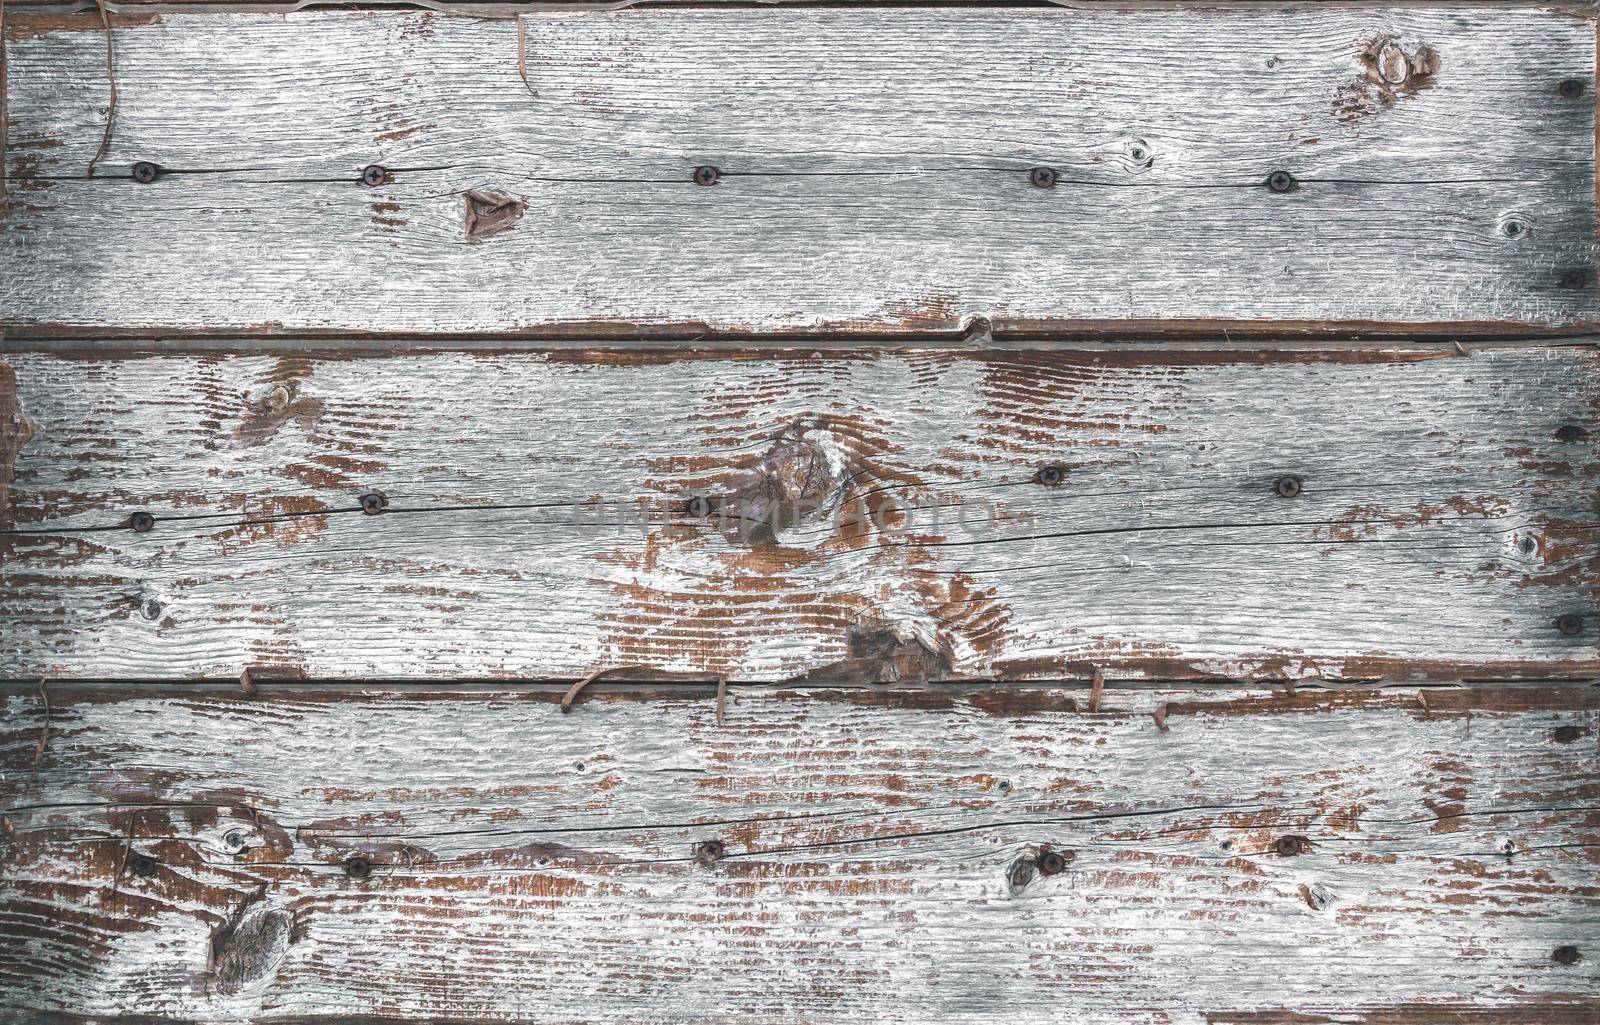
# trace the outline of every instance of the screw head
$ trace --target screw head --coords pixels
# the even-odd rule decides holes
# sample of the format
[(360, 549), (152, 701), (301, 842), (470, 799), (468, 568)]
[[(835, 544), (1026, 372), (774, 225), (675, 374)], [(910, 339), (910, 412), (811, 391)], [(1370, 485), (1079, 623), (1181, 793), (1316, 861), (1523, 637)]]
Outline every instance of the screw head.
[(726, 848), (723, 841), (715, 839), (698, 842), (693, 849), (693, 856), (695, 861), (703, 865), (708, 866), (723, 858), (726, 852)]
[(128, 519), (128, 525), (134, 532), (145, 533), (152, 531), (156, 521), (154, 516), (148, 512), (140, 511), (131, 514)]
[(1570, 724), (1565, 724), (1552, 731), (1551, 737), (1554, 742), (1562, 744), (1572, 743), (1580, 737), (1582, 732), (1578, 726)]
[(1304, 852), (1307, 846), (1307, 841), (1305, 837), (1294, 835), (1283, 835), (1276, 840), (1273, 848), (1277, 855), (1284, 857), (1295, 857)]
[(1284, 170), (1278, 170), (1271, 173), (1266, 181), (1269, 190), (1275, 193), (1286, 193), (1296, 188), (1297, 182), (1292, 174)]
[(1588, 280), (1588, 275), (1586, 271), (1578, 269), (1574, 269), (1563, 272), (1560, 278), (1560, 285), (1563, 289), (1576, 290), (1584, 288)]
[(1586, 89), (1586, 83), (1581, 79), (1565, 79), (1559, 83), (1557, 89), (1560, 96), (1565, 99), (1575, 99), (1583, 95)]
[(383, 493), (376, 491), (370, 491), (359, 496), (360, 507), (365, 515), (379, 515), (386, 507), (389, 502)]
[(1042, 875), (1048, 876), (1057, 874), (1063, 871), (1066, 866), (1066, 860), (1060, 853), (1053, 851), (1045, 851), (1036, 860), (1037, 867)]
[(1063, 467), (1055, 465), (1047, 465), (1040, 468), (1036, 476), (1038, 483), (1047, 486), (1054, 486), (1059, 484), (1065, 479), (1066, 473)]
[(157, 179), (160, 169), (155, 163), (148, 161), (139, 161), (133, 164), (131, 174), (133, 180), (141, 184), (148, 184), (153, 182)]
[(1588, 433), (1584, 428), (1574, 425), (1563, 425), (1554, 432), (1554, 436), (1557, 441), (1565, 443), (1577, 442), (1585, 439)]
[(693, 173), (693, 180), (696, 185), (703, 186), (712, 186), (718, 182), (721, 172), (717, 167), (710, 165), (702, 165), (695, 167)]
[(1554, 622), (1556, 629), (1565, 636), (1576, 636), (1583, 632), (1584, 626), (1583, 616), (1569, 613), (1558, 616)]
[(1288, 498), (1298, 497), (1302, 490), (1302, 482), (1300, 478), (1292, 475), (1284, 475), (1275, 480), (1273, 487), (1274, 492), (1281, 497)]
[(147, 620), (153, 621), (160, 617), (162, 609), (161, 603), (153, 599), (147, 599), (140, 605), (140, 612), (143, 618)]
[(1034, 187), (1043, 188), (1053, 187), (1057, 180), (1057, 174), (1054, 169), (1046, 166), (1041, 166), (1030, 169), (1029, 180)]
[(388, 176), (388, 172), (383, 166), (376, 164), (371, 164), (362, 169), (360, 179), (366, 186), (376, 186), (384, 183)]
[(1561, 945), (1551, 952), (1551, 959), (1561, 965), (1573, 965), (1582, 959), (1582, 954), (1575, 945)]
[(140, 854), (132, 858), (129, 862), (129, 870), (135, 875), (141, 877), (150, 877), (154, 875), (157, 869), (157, 863), (155, 859), (147, 855)]
[(368, 859), (359, 855), (347, 858), (344, 862), (343, 866), (345, 873), (352, 878), (360, 879), (368, 877), (371, 871), (372, 865)]

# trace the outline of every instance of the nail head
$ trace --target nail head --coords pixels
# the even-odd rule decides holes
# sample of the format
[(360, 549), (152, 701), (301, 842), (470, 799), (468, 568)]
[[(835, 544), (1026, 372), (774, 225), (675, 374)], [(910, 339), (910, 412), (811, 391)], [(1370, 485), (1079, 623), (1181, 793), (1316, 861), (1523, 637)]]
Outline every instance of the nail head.
[(376, 164), (369, 164), (361, 171), (361, 181), (368, 186), (376, 186), (385, 182), (388, 177), (388, 172), (383, 166)]
[(1299, 477), (1291, 475), (1285, 475), (1280, 477), (1274, 482), (1273, 489), (1276, 494), (1285, 498), (1295, 498), (1302, 492), (1302, 482)]
[(1267, 179), (1267, 184), (1270, 190), (1275, 193), (1287, 193), (1296, 187), (1297, 182), (1292, 174), (1284, 170), (1279, 170), (1271, 173)]
[(155, 163), (147, 161), (137, 161), (132, 168), (132, 179), (141, 184), (148, 184), (153, 182), (157, 179), (160, 169)]
[(695, 184), (702, 186), (711, 186), (716, 184), (720, 178), (721, 171), (716, 167), (711, 165), (701, 165), (694, 168), (693, 177)]
[(147, 620), (155, 620), (160, 616), (162, 609), (161, 603), (153, 599), (147, 599), (141, 604), (140, 609), (141, 615)]
[(1583, 616), (1569, 613), (1556, 617), (1555, 625), (1559, 632), (1568, 636), (1575, 636), (1583, 632), (1584, 626)]
[(1030, 182), (1033, 186), (1041, 188), (1053, 187), (1057, 180), (1057, 173), (1052, 167), (1040, 166), (1030, 170), (1029, 177)]
[(711, 514), (712, 506), (708, 498), (704, 496), (692, 496), (685, 504), (685, 508), (689, 515), (698, 518), (705, 518)]

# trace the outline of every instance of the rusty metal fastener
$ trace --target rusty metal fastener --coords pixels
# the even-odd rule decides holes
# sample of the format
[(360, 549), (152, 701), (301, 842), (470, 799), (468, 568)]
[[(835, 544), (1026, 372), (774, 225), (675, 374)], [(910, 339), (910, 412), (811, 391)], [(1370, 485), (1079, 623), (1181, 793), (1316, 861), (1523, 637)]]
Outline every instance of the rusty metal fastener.
[(1573, 965), (1582, 959), (1582, 954), (1575, 945), (1562, 945), (1552, 951), (1551, 957), (1556, 963), (1564, 965)]
[(1552, 738), (1556, 743), (1565, 744), (1575, 742), (1581, 735), (1581, 730), (1577, 725), (1567, 724), (1557, 727), (1551, 734)]
[(1292, 174), (1284, 170), (1278, 170), (1271, 173), (1266, 180), (1267, 187), (1274, 193), (1286, 193), (1296, 188), (1297, 182)]
[(684, 508), (689, 515), (698, 518), (708, 517), (712, 511), (712, 504), (706, 496), (698, 495), (686, 500)]
[(384, 183), (388, 176), (387, 170), (382, 165), (372, 164), (366, 166), (361, 173), (360, 179), (366, 186), (376, 186)]
[(1575, 99), (1583, 95), (1586, 89), (1586, 83), (1581, 79), (1574, 78), (1561, 81), (1558, 85), (1558, 94), (1565, 99)]
[(1276, 479), (1273, 486), (1274, 492), (1281, 497), (1288, 498), (1297, 497), (1302, 491), (1302, 482), (1299, 477), (1291, 475), (1285, 475)]
[(1568, 636), (1575, 636), (1583, 632), (1584, 626), (1583, 616), (1569, 613), (1558, 616), (1554, 622), (1558, 632)]
[(160, 169), (155, 163), (147, 161), (139, 161), (133, 164), (131, 175), (133, 180), (141, 184), (148, 184), (153, 182), (157, 179)]
[(155, 517), (148, 512), (140, 511), (131, 514), (128, 519), (128, 526), (134, 531), (140, 533), (150, 532), (155, 524)]
[(361, 879), (368, 877), (371, 871), (372, 865), (368, 859), (362, 856), (357, 855), (348, 858), (344, 861), (343, 866), (345, 873), (352, 878)]
[(715, 185), (719, 180), (721, 173), (717, 167), (710, 165), (702, 165), (695, 167), (693, 173), (693, 180), (696, 185), (705, 186)]
[(141, 877), (150, 877), (154, 875), (157, 869), (157, 862), (153, 857), (141, 854), (131, 859), (129, 863), (129, 870), (135, 875)]
[(1562, 273), (1560, 280), (1560, 285), (1563, 289), (1576, 290), (1585, 287), (1588, 280), (1588, 275), (1586, 271), (1579, 269), (1572, 269)]
[(1574, 425), (1563, 425), (1555, 431), (1554, 436), (1557, 441), (1565, 443), (1570, 443), (1583, 440), (1587, 435), (1587, 431), (1582, 427)]
[(385, 509), (388, 503), (386, 496), (382, 492), (371, 491), (362, 494), (359, 498), (360, 507), (365, 515), (377, 515)]
[(1060, 853), (1053, 851), (1045, 851), (1036, 860), (1037, 867), (1042, 875), (1049, 876), (1062, 872), (1066, 866), (1066, 860)]
[(724, 842), (717, 839), (712, 839), (698, 842), (693, 849), (694, 860), (700, 864), (708, 867), (725, 856), (726, 850)]
[(1306, 837), (1295, 835), (1285, 835), (1278, 838), (1274, 844), (1274, 850), (1280, 857), (1292, 857), (1297, 856), (1304, 852), (1309, 844)]
[(1055, 169), (1045, 166), (1031, 168), (1029, 175), (1030, 182), (1034, 187), (1045, 188), (1051, 187), (1057, 182), (1057, 174)]
[(1054, 486), (1060, 484), (1065, 478), (1065, 471), (1062, 467), (1055, 465), (1047, 465), (1040, 468), (1036, 476), (1037, 483), (1047, 486)]

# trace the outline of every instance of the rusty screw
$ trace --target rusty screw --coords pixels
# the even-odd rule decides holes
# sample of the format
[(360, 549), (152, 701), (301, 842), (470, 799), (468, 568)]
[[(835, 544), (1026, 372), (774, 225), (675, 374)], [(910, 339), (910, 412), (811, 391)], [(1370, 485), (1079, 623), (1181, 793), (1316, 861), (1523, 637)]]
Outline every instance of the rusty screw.
[(1276, 479), (1273, 486), (1274, 492), (1281, 497), (1288, 498), (1295, 498), (1302, 492), (1302, 482), (1300, 478), (1292, 475), (1285, 475)]
[(1556, 963), (1564, 965), (1573, 965), (1582, 959), (1582, 954), (1575, 945), (1561, 945), (1552, 952), (1551, 957)]
[(1057, 180), (1057, 173), (1052, 167), (1040, 166), (1031, 169), (1029, 175), (1030, 182), (1034, 187), (1043, 188), (1053, 187)]
[(1038, 483), (1047, 486), (1054, 486), (1059, 484), (1065, 479), (1065, 471), (1062, 467), (1055, 465), (1045, 465), (1039, 470), (1036, 476)]
[(1574, 78), (1561, 81), (1558, 85), (1558, 94), (1564, 99), (1576, 99), (1583, 95), (1586, 89), (1586, 84), (1583, 80)]
[(386, 507), (389, 502), (383, 493), (376, 491), (361, 494), (359, 499), (360, 507), (365, 515), (379, 515)]
[(1558, 442), (1569, 443), (1581, 441), (1587, 436), (1587, 432), (1584, 428), (1574, 425), (1563, 425), (1556, 430), (1554, 436)]
[(1060, 853), (1053, 851), (1046, 851), (1039, 855), (1035, 862), (1041, 874), (1047, 876), (1058, 874), (1066, 868), (1066, 860)]
[(148, 512), (141, 511), (130, 514), (127, 523), (134, 532), (145, 533), (152, 531), (156, 521), (154, 516)]
[(371, 862), (363, 856), (358, 855), (347, 858), (344, 862), (343, 866), (345, 873), (352, 878), (363, 879), (369, 877), (372, 867)]
[(693, 173), (693, 180), (696, 185), (703, 186), (711, 186), (717, 184), (721, 173), (717, 167), (710, 165), (702, 165), (695, 167)]
[(150, 184), (156, 180), (160, 169), (155, 163), (147, 161), (139, 161), (133, 164), (131, 175), (133, 180), (141, 184)]
[(1308, 846), (1308, 841), (1306, 837), (1295, 835), (1285, 835), (1278, 838), (1274, 844), (1274, 851), (1281, 857), (1294, 857), (1304, 853)]
[(134, 875), (147, 878), (153, 876), (157, 869), (157, 862), (153, 857), (141, 854), (131, 859), (129, 863), (129, 869)]
[(1565, 636), (1576, 636), (1583, 632), (1584, 627), (1583, 616), (1569, 613), (1558, 616), (1554, 622), (1556, 629)]
[(1284, 170), (1278, 170), (1271, 173), (1266, 181), (1269, 190), (1275, 193), (1286, 193), (1294, 189), (1298, 183), (1292, 174)]
[(384, 183), (388, 176), (388, 172), (383, 166), (375, 164), (369, 164), (362, 170), (360, 179), (366, 186), (376, 186)]
[(1588, 280), (1588, 275), (1586, 271), (1579, 269), (1565, 271), (1561, 276), (1559, 282), (1562, 289), (1575, 290), (1584, 288)]
[(1566, 744), (1574, 742), (1581, 736), (1581, 730), (1577, 725), (1568, 724), (1557, 727), (1551, 735), (1555, 743)]

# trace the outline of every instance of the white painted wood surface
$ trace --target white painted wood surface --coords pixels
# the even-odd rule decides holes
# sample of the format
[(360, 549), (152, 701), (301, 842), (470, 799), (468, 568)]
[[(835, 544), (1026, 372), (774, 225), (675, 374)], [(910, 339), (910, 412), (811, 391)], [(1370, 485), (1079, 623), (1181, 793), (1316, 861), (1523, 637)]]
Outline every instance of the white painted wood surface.
[[(1594, 606), (1599, 382), (1592, 346), (1481, 351), (1268, 352), (1128, 350), (1093, 352), (570, 353), (13, 355), (17, 409), (34, 427), (16, 455), (0, 576), (0, 676), (157, 677), (240, 674), (378, 677), (577, 676), (611, 665), (742, 679), (1085, 676), (1096, 666), (1126, 677), (1588, 676), (1600, 669)], [(750, 528), (763, 495), (780, 486), (817, 502), (764, 537)], [(357, 497), (372, 489), (388, 496), (382, 515), (362, 515)], [(135, 511), (158, 518), (148, 534), (127, 527)], [(1274, 492), (1283, 476), (1300, 478), (1298, 498)], [(1573, 637), (1555, 628), (1562, 615), (1580, 617)]]
[[(1083, 693), (733, 692), (720, 726), (710, 697), (651, 700), (599, 694), (562, 716), (551, 693), (262, 693), (258, 696), (53, 693), (50, 741), (31, 785), (25, 779), (43, 714), (37, 694), (11, 692), (0, 715), (9, 833), (0, 849), (0, 1006), (16, 1020), (84, 1021), (129, 1011), (183, 1021), (992, 1022), (1067, 1020), (1191, 1024), (1222, 1022), (1590, 1022), (1596, 1014), (1598, 898), (1594, 890), (1596, 695), (1583, 686), (1514, 690), (1271, 695), (1107, 691), (1100, 714), (1082, 713)], [(1057, 876), (1011, 872), (1049, 848), (1071, 860)], [(693, 853), (704, 840), (722, 841), (725, 856), (706, 866)], [(368, 879), (349, 878), (340, 863), (358, 855), (374, 865)], [(1296, 857), (1275, 853), (1285, 835), (1309, 841)], [(1567, 944), (1580, 950), (1575, 965), (1550, 956)], [(129, 868), (140, 855), (156, 859), (146, 877)], [(1166, 733), (1149, 713), (1167, 703)]]
[[(1143, 322), (1242, 328), (1269, 320), (1376, 330), (1399, 324), (1522, 330), (1595, 321), (1595, 23), (1576, 9), (1307, 6), (1252, 10), (830, 9), (545, 12), (513, 20), (394, 11), (127, 15), (114, 31), (119, 97), (110, 148), (91, 181), (83, 177), (104, 135), (108, 80), (98, 18), (13, 15), (8, 44), (10, 200), (1, 238), (3, 321), (14, 333), (228, 332), (909, 331), (987, 315), (1004, 329)], [(474, 243), (465, 239), (465, 194), (475, 188), (527, 199), (527, 213), (509, 230)], [(138, 159), (171, 169), (150, 186), (126, 178)], [(1263, 182), (1276, 169), (1292, 171), (1301, 188), (1277, 196)], [(356, 176), (373, 162), (392, 169), (389, 182), (368, 188)], [(1028, 184), (1034, 165), (1058, 170), (1054, 189)], [(714, 187), (691, 183), (699, 164), (725, 172)], [(1584, 95), (1564, 100), (1558, 82), (1583, 80)]]

